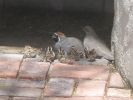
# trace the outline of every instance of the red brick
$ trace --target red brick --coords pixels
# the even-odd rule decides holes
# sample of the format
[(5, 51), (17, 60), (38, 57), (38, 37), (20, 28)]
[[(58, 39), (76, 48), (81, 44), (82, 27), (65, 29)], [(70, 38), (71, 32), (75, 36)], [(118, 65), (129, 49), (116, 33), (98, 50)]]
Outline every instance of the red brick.
[(115, 87), (120, 88), (124, 88), (124, 83), (122, 82), (124, 82), (122, 78), (118, 72), (113, 72), (115, 73), (111, 73), (110, 82), (109, 83), (109, 87)]
[(23, 87), (36, 88), (43, 88), (44, 86), (44, 81), (34, 80), (23, 80), (9, 79), (0, 79), (0, 86), (4, 86), (3, 85), (7, 87), (12, 86), (12, 85), (16, 87)]
[(79, 78), (86, 79), (95, 79), (102, 80), (106, 80), (108, 79), (109, 71), (108, 67), (107, 66), (93, 65), (71, 65), (59, 63), (54, 63), (56, 64), (53, 64), (51, 69), (50, 76), (51, 77), (61, 77), (68, 78), (72, 78), (81, 79)]
[(47, 87), (46, 85), (46, 89), (44, 93), (45, 95), (46, 96), (71, 96), (72, 94), (73, 89), (74, 85), (74, 80), (70, 79), (56, 78), (52, 78), (51, 80), (50, 78), (50, 82), (49, 80)]
[(40, 100), (38, 98), (34, 98), (26, 97), (14, 97), (13, 100)]
[(98, 81), (94, 80), (96, 81), (92, 80), (81, 80), (78, 85), (77, 90), (75, 95), (78, 96), (104, 96), (105, 92), (105, 88), (106, 82), (104, 81)]
[(23, 57), (23, 55), (17, 54), (0, 54), (0, 77), (3, 77), (1, 78), (6, 77), (10, 77), (15, 78), (19, 69), (19, 67)]
[(5, 96), (0, 96), (0, 100), (9, 100), (9, 97)]
[(28, 62), (23, 62), (21, 67), (20, 70), (19, 74), (19, 78), (28, 79), (40, 79), (41, 80), (45, 78), (49, 67), (50, 65), (50, 63), (41, 62), (37, 62), (27, 61)]
[(132, 98), (119, 97), (109, 97), (105, 99), (103, 100), (133, 100)]
[(41, 89), (33, 88), (22, 88), (16, 87), (12, 84), (13, 85), (8, 87), (6, 86), (0, 86), (0, 96), (18, 96), (31, 97), (39, 97), (41, 94), (42, 90)]
[(118, 97), (130, 97), (131, 95), (131, 90), (127, 89), (123, 89), (113, 88), (109, 88), (107, 94), (107, 96)]
[(59, 97), (44, 97), (44, 99), (42, 100), (103, 100), (103, 97), (71, 97), (67, 98)]

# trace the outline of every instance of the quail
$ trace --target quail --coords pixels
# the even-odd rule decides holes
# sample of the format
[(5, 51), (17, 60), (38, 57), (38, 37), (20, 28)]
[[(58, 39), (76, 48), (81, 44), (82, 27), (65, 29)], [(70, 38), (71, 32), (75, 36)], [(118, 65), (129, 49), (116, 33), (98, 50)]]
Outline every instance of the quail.
[(58, 52), (60, 49), (64, 51), (65, 55), (65, 57), (69, 57), (69, 55), (74, 54), (80, 58), (80, 57), (84, 57), (84, 47), (82, 43), (78, 38), (74, 37), (68, 37), (62, 32), (57, 32), (53, 34), (52, 37), (52, 38), (54, 41), (55, 42), (54, 47)]
[(115, 59), (114, 58), (112, 54), (111, 53), (111, 52), (104, 42), (100, 39), (99, 38), (93, 28), (89, 26), (85, 26), (83, 29), (86, 34), (86, 35), (83, 42), (85, 48), (88, 48), (89, 52), (90, 51), (93, 49), (95, 49), (96, 52), (99, 57), (102, 57), (106, 59), (111, 61)]

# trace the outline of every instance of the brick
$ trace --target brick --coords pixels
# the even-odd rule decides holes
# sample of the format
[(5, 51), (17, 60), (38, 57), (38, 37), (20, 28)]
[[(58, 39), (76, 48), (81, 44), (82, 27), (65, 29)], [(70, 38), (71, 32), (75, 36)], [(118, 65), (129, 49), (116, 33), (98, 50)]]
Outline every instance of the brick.
[(124, 82), (122, 78), (118, 72), (113, 72), (115, 73), (111, 73), (110, 82), (109, 83), (109, 87), (115, 87), (120, 88), (124, 88), (124, 83), (122, 82)]
[(107, 97), (107, 98), (103, 100), (133, 100), (132, 98), (119, 97)]
[(45, 79), (48, 69), (50, 65), (50, 63), (41, 62), (37, 62), (27, 61), (28, 62), (23, 62), (21, 67), (20, 70), (19, 74), (19, 78), (28, 79), (37, 79), (41, 80)]
[(7, 96), (0, 96), (0, 100), (9, 100), (9, 97)]
[(43, 97), (45, 98), (41, 100), (103, 100), (103, 97), (71, 97), (67, 98), (59, 97)]
[(52, 78), (51, 80), (50, 78), (50, 82), (49, 80), (47, 87), (46, 85), (46, 89), (44, 93), (45, 95), (46, 96), (71, 96), (72, 94), (73, 89), (74, 85), (74, 80), (70, 79), (56, 78)]
[(22, 96), (27, 97), (25, 96), (30, 97), (39, 97), (41, 94), (42, 89), (41, 91), (41, 89), (33, 88), (21, 88), (13, 86), (13, 83), (12, 86), (7, 87), (5, 86), (0, 86), (0, 96)]
[(0, 79), (0, 86), (4, 86), (3, 85), (7, 87), (12, 86), (12, 85), (16, 87), (23, 87), (36, 88), (43, 88), (44, 86), (44, 81), (34, 80), (24, 80), (20, 79), (22, 80), (10, 79)]
[(14, 97), (13, 100), (40, 100), (38, 98), (34, 98), (26, 97)]
[(8, 77), (15, 78), (19, 69), (19, 67), (23, 57), (23, 55), (17, 54), (0, 54), (0, 77), (3, 78), (4, 76), (4, 78)]
[(131, 90), (127, 89), (123, 89), (113, 88), (109, 88), (107, 94), (107, 96), (118, 97), (130, 97), (131, 95)]
[(80, 80), (77, 88), (76, 93), (75, 95), (78, 96), (104, 96), (105, 92), (105, 88), (106, 82), (104, 81), (98, 81), (94, 80), (96, 81), (92, 80), (81, 80), (81, 82)]
[(107, 66), (93, 65), (71, 65), (59, 63), (54, 63), (52, 66), (49, 76), (52, 77), (70, 78), (81, 79), (81, 78), (84, 79), (92, 79), (103, 80), (107, 80), (109, 75), (109, 70)]

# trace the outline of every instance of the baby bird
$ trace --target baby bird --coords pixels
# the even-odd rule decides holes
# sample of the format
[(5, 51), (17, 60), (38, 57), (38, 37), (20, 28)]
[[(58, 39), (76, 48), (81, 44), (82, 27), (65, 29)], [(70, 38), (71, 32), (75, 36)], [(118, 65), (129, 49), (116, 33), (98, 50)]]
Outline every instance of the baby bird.
[(59, 51), (61, 49), (64, 51), (65, 55), (66, 58), (67, 56), (68, 58), (69, 54), (73, 54), (75, 53), (71, 53), (73, 49), (73, 52), (76, 51), (76, 55), (78, 55), (80, 57), (84, 57), (84, 47), (81, 41), (78, 39), (74, 37), (70, 37), (64, 36), (66, 35), (62, 32), (57, 32), (52, 35), (52, 39), (54, 40), (55, 44), (54, 46), (57, 51)]
[(51, 46), (49, 46), (46, 51), (45, 58), (46, 61), (49, 62), (53, 62), (55, 59), (55, 54)]

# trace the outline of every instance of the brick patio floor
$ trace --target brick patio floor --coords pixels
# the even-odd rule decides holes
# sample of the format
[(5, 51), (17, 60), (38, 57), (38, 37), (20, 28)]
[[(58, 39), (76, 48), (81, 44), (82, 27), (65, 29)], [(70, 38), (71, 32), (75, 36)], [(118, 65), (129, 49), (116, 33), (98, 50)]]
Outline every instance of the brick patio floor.
[(38, 60), (32, 59), (33, 58), (27, 60), (23, 59), (23, 55), (15, 54), (0, 54), (0, 100), (133, 100), (131, 97), (132, 97), (132, 92), (130, 88), (128, 88), (120, 75), (117, 71), (112, 71), (110, 67), (111, 66), (99, 65), (77, 65), (79, 64), (71, 65), (59, 63), (51, 63), (39, 62)]

